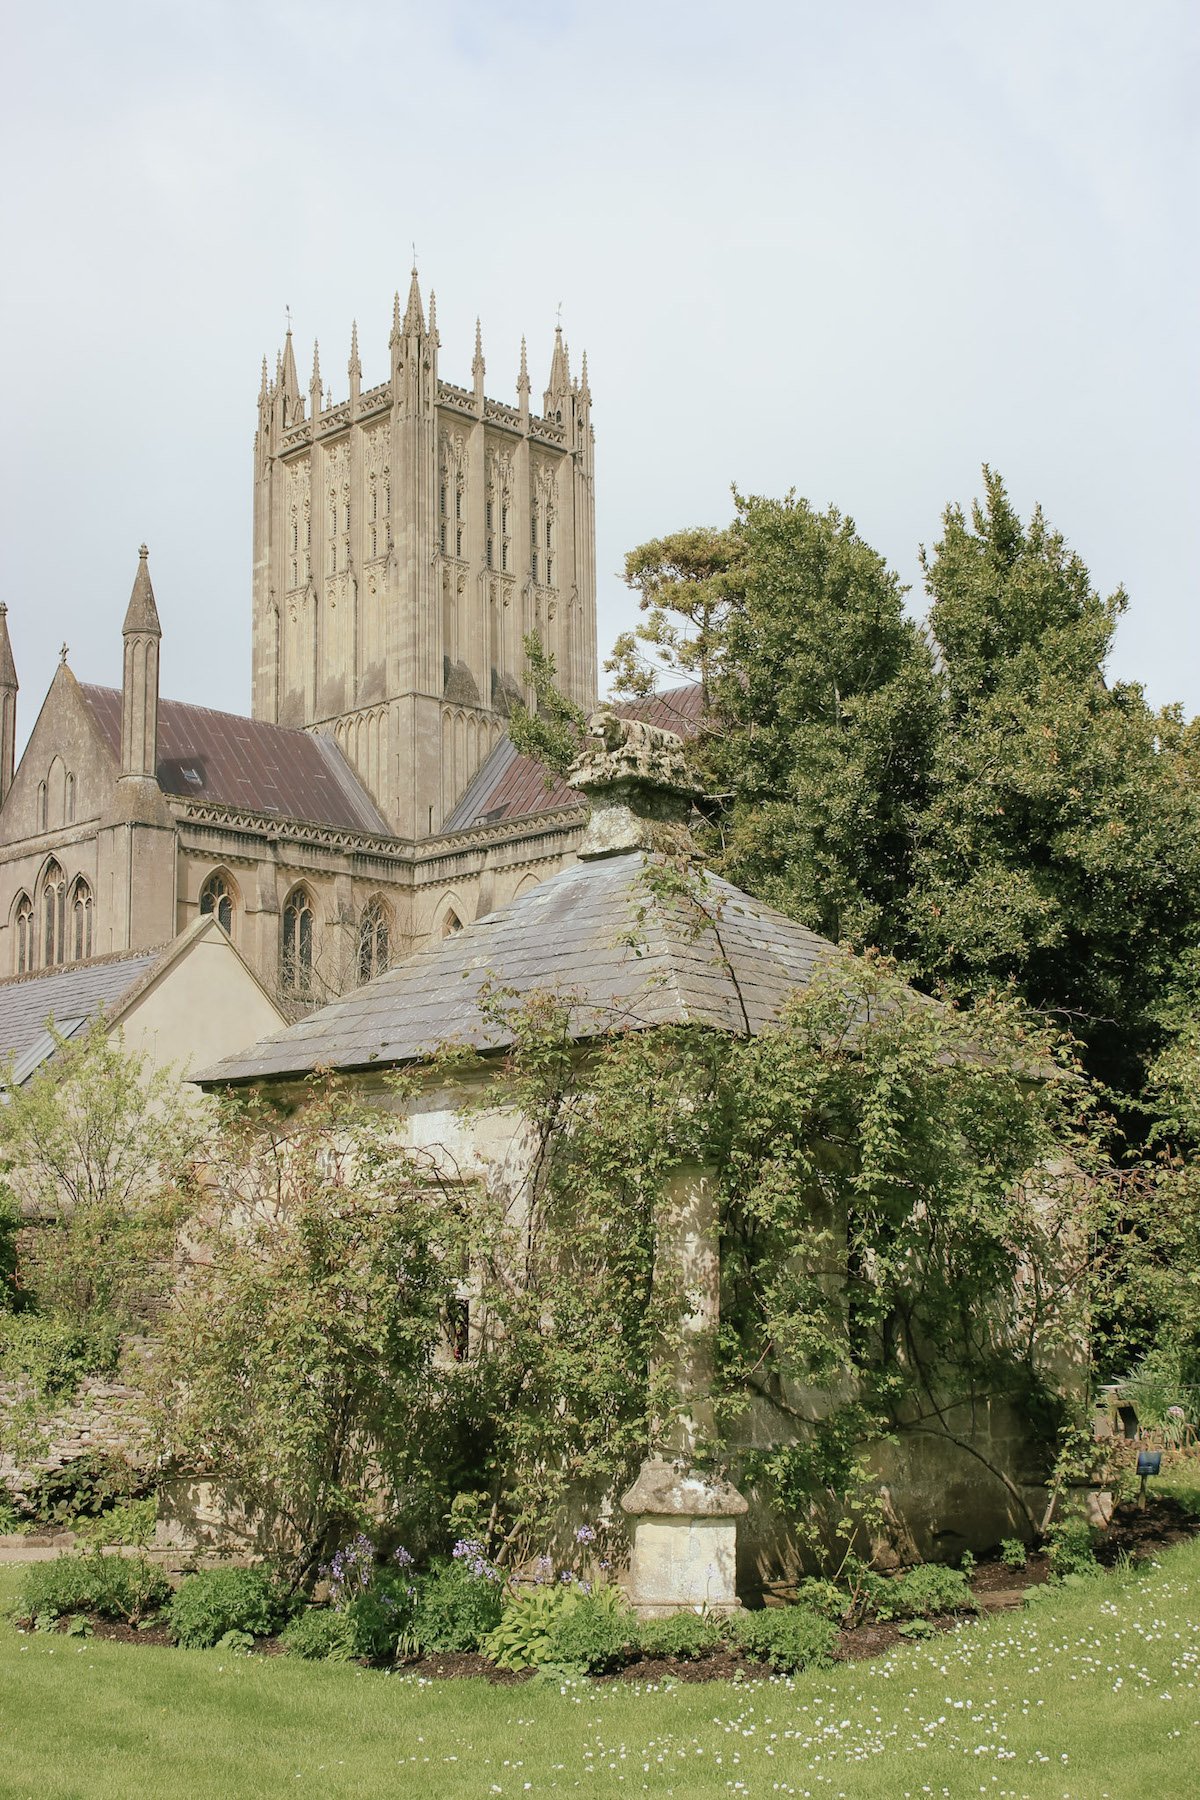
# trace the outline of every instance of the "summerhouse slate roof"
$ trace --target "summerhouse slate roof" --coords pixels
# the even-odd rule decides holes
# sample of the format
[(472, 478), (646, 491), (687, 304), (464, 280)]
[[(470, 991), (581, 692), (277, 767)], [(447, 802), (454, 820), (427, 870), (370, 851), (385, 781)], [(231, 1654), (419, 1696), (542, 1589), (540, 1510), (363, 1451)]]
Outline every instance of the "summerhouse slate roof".
[(0, 981), (0, 1058), (13, 1057), (11, 1085), (18, 1086), (55, 1052), (55, 1042), (46, 1025), (52, 1017), (58, 1036), (68, 1040), (100, 1013), (112, 1014), (164, 956), (163, 946), (151, 950), (69, 967), (41, 975)]
[(638, 851), (574, 864), (443, 942), (426, 948), (372, 982), (195, 1077), (209, 1086), (300, 1076), (315, 1069), (360, 1070), (421, 1060), (447, 1044), (480, 1050), (501, 1048), (512, 1040), (502, 1022), (485, 1016), (478, 1003), (485, 983), (511, 991), (517, 999), (550, 989), (569, 1000), (572, 1035), (582, 1040), (613, 1030), (696, 1023), (740, 1035), (759, 1032), (777, 1016), (786, 995), (809, 982), (819, 962), (835, 953), (831, 944), (713, 875), (703, 877), (704, 918), (684, 896), (656, 891), (645, 872), (661, 859)]
[[(159, 702), (157, 780), (165, 794), (372, 835), (392, 835), (391, 828), (332, 737), (164, 698)], [(120, 756), (122, 690), (91, 684), (80, 684), (82, 693), (115, 758)]]

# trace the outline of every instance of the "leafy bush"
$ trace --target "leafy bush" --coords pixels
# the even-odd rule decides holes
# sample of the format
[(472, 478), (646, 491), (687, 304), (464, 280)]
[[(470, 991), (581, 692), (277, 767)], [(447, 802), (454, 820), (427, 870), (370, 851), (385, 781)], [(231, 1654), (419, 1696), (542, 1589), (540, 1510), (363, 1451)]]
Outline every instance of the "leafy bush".
[(1155, 1347), (1144, 1356), (1121, 1386), (1121, 1399), (1132, 1405), (1140, 1426), (1158, 1431), (1169, 1445), (1184, 1440), (1189, 1425), (1200, 1419), (1200, 1395), (1179, 1345)]
[(413, 1650), (422, 1647), (414, 1633), (413, 1614), (417, 1589), (408, 1575), (384, 1568), (377, 1570), (370, 1584), (339, 1603), (337, 1610), (345, 1624), (353, 1654), (377, 1662), (391, 1661), (399, 1649)]
[(231, 1631), (263, 1636), (273, 1633), (285, 1622), (294, 1603), (272, 1574), (259, 1568), (229, 1568), (204, 1571), (186, 1578), (176, 1593), (170, 1607), (170, 1623), (178, 1644), (190, 1650), (214, 1647)]
[(95, 1551), (85, 1555), (64, 1555), (47, 1562), (31, 1565), (25, 1574), (14, 1612), (19, 1619), (58, 1618), (68, 1614), (89, 1612), (135, 1625), (161, 1608), (171, 1596), (171, 1585), (162, 1572), (140, 1557), (109, 1556)]
[(974, 1602), (966, 1576), (959, 1570), (936, 1564), (922, 1564), (886, 1584), (886, 1591), (876, 1599), (876, 1611), (881, 1619), (928, 1617), (973, 1609)]
[(682, 1612), (668, 1617), (644, 1622), (639, 1629), (640, 1646), (644, 1655), (655, 1658), (670, 1658), (689, 1661), (699, 1660), (715, 1652), (723, 1642), (719, 1624), (709, 1616), (688, 1612)]
[(83, 1324), (31, 1311), (0, 1315), (0, 1377), (29, 1382), (42, 1402), (69, 1397), (86, 1375), (110, 1373), (115, 1366), (119, 1347), (119, 1333), (91, 1320)]
[(833, 1581), (809, 1576), (800, 1583), (795, 1596), (795, 1603), (839, 1624), (844, 1620), (852, 1605), (851, 1596)]
[(774, 1668), (783, 1672), (795, 1672), (803, 1669), (829, 1667), (838, 1633), (833, 1623), (804, 1607), (795, 1605), (768, 1609), (738, 1617), (734, 1626), (737, 1640), (746, 1653), (766, 1661)]
[(499, 1573), (483, 1560), (456, 1557), (448, 1562), (435, 1563), (425, 1575), (418, 1578), (409, 1634), (414, 1646), (426, 1651), (463, 1652), (477, 1650), (500, 1621), (504, 1603), (503, 1583)]
[(1098, 1573), (1098, 1568), (1093, 1549), (1093, 1533), (1087, 1521), (1081, 1518), (1068, 1518), (1052, 1525), (1047, 1535), (1048, 1540), (1047, 1551), (1051, 1577), (1057, 1581), (1073, 1576), (1089, 1576)]
[(353, 1625), (346, 1616), (328, 1607), (310, 1606), (301, 1611), (290, 1621), (281, 1634), (280, 1641), (287, 1654), (310, 1660), (347, 1661), (356, 1654)]
[(606, 1584), (589, 1593), (576, 1589), (568, 1602), (560, 1608), (548, 1634), (548, 1660), (551, 1664), (601, 1673), (626, 1661), (637, 1639), (637, 1629), (633, 1614), (621, 1590)]
[(1028, 1556), (1025, 1544), (1020, 1539), (1011, 1538), (1002, 1540), (1000, 1546), (1000, 1559), (1004, 1566), (1013, 1570), (1024, 1570), (1027, 1566)]
[(563, 1611), (574, 1603), (578, 1590), (559, 1586), (536, 1586), (512, 1593), (504, 1606), (500, 1621), (488, 1635), (482, 1646), (486, 1654), (501, 1668), (517, 1671), (546, 1664), (553, 1660), (554, 1629)]
[(35, 1519), (50, 1525), (76, 1525), (80, 1517), (97, 1517), (108, 1509), (138, 1496), (146, 1490), (146, 1477), (122, 1458), (100, 1453), (93, 1453), (75, 1459), (42, 1475), (28, 1494), (26, 1503)]
[(96, 1516), (72, 1521), (77, 1541), (86, 1547), (109, 1545), (146, 1546), (154, 1535), (157, 1513), (157, 1499), (152, 1495), (140, 1499), (123, 1501)]

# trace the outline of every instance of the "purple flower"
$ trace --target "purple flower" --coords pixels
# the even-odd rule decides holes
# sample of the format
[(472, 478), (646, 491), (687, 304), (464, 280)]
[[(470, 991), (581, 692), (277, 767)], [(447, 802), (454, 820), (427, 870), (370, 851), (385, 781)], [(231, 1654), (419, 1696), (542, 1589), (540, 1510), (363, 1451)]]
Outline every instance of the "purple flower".
[(585, 1523), (578, 1528), (575, 1534), (576, 1542), (581, 1545), (593, 1544), (596, 1538), (596, 1533), (593, 1527)]
[(575, 1579), (573, 1571), (567, 1570), (563, 1570), (559, 1577), (560, 1584), (569, 1584)]
[(395, 1550), (393, 1559), (400, 1567), (408, 1567), (412, 1566), (414, 1559), (409, 1551), (401, 1545)]

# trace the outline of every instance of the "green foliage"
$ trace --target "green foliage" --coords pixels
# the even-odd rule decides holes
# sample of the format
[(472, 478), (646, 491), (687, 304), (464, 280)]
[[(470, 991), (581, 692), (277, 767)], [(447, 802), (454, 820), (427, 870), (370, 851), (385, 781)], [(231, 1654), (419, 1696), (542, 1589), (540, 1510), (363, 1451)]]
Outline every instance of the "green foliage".
[(390, 1661), (400, 1649), (421, 1648), (412, 1629), (415, 1587), (410, 1577), (391, 1570), (380, 1569), (375, 1571), (369, 1585), (345, 1597), (337, 1606), (338, 1615), (343, 1621), (351, 1654), (379, 1663)]
[(83, 1555), (64, 1555), (50, 1561), (33, 1564), (24, 1572), (15, 1610), (19, 1619), (58, 1618), (64, 1615), (89, 1612), (134, 1625), (160, 1610), (171, 1595), (171, 1586), (163, 1573), (141, 1557), (102, 1554), (96, 1551)]
[(1054, 1523), (1047, 1532), (1047, 1555), (1052, 1579), (1061, 1581), (1073, 1577), (1089, 1577), (1097, 1574), (1099, 1569), (1094, 1552), (1094, 1534), (1087, 1521), (1077, 1517), (1068, 1517)]
[(1011, 981), (1033, 1006), (1070, 1020), (1092, 1070), (1126, 1093), (1137, 1093), (1159, 1034), (1155, 1017), (1182, 951), (1197, 941), (1200, 862), (1200, 792), (1190, 772), (1189, 742), (1179, 711), (1152, 712), (1138, 687), (1105, 680), (1104, 666), (1126, 596), (1099, 597), (1082, 562), (1037, 509), (1023, 526), (995, 472), (984, 468), (985, 495), (968, 520), (957, 506), (946, 510), (941, 539), (924, 561), (932, 631), (941, 651), (942, 706), (928, 802), (922, 814), (908, 915), (923, 969), (961, 995)]
[(1021, 1570), (1027, 1568), (1028, 1558), (1027, 1547), (1022, 1540), (1013, 1538), (1001, 1540), (1000, 1549), (1000, 1560), (1008, 1569)]
[(356, 1655), (354, 1622), (330, 1607), (308, 1606), (289, 1621), (280, 1635), (280, 1642), (287, 1654), (307, 1660), (348, 1661)]
[(99, 1515), (73, 1518), (72, 1525), (77, 1542), (86, 1547), (104, 1545), (147, 1546), (154, 1536), (157, 1516), (157, 1500), (153, 1494), (144, 1498), (119, 1501)]
[(642, 1653), (647, 1657), (691, 1661), (697, 1661), (715, 1653), (723, 1644), (723, 1634), (719, 1623), (709, 1615), (681, 1612), (670, 1616), (641, 1623), (638, 1628), (638, 1639)]
[(561, 1586), (534, 1586), (510, 1594), (506, 1601), (499, 1621), (483, 1642), (482, 1649), (500, 1668), (517, 1671), (530, 1667), (539, 1667), (553, 1662), (554, 1630), (561, 1616), (578, 1602), (578, 1589)]
[(730, 1626), (745, 1654), (766, 1661), (779, 1672), (792, 1673), (811, 1668), (826, 1668), (831, 1665), (838, 1630), (831, 1621), (801, 1606), (786, 1606), (743, 1614)]
[(116, 1506), (122, 1506), (144, 1492), (147, 1476), (121, 1458), (103, 1453), (95, 1452), (76, 1458), (56, 1469), (47, 1470), (26, 1493), (25, 1502), (31, 1516), (40, 1524), (78, 1529), (81, 1523), (98, 1519)]
[(1140, 1426), (1160, 1433), (1168, 1444), (1182, 1442), (1189, 1427), (1200, 1421), (1200, 1388), (1195, 1386), (1189, 1345), (1177, 1342), (1159, 1345), (1147, 1353), (1121, 1383), (1121, 1398), (1133, 1406)]
[(795, 1595), (795, 1603), (837, 1623), (841, 1623), (846, 1617), (851, 1607), (851, 1598), (846, 1590), (833, 1581), (812, 1577), (801, 1580)]
[(626, 558), (626, 581), (638, 592), (645, 622), (618, 643), (610, 667), (625, 691), (644, 692), (653, 667), (702, 681), (708, 709), (707, 727), (691, 748), (704, 791), (723, 796), (707, 854), (721, 873), (833, 940), (873, 942), (896, 950), (911, 857), (913, 815), (922, 803), (937, 703), (932, 658), (919, 630), (905, 614), (901, 582), (836, 509), (821, 513), (791, 494), (781, 501), (735, 495), (736, 519), (726, 531), (684, 531), (642, 546)]
[(465, 1652), (477, 1650), (500, 1621), (505, 1598), (502, 1581), (490, 1573), (475, 1574), (461, 1559), (437, 1563), (417, 1580), (410, 1633), (414, 1645), (422, 1650), (441, 1652)]
[(590, 1592), (577, 1591), (573, 1603), (561, 1608), (550, 1629), (547, 1661), (554, 1666), (600, 1674), (627, 1661), (638, 1637), (636, 1620), (620, 1589), (610, 1585), (603, 1585)]
[(876, 1612), (881, 1619), (928, 1617), (973, 1610), (974, 1602), (966, 1575), (960, 1570), (937, 1564), (921, 1564), (883, 1585), (875, 1601)]
[(246, 1633), (252, 1637), (271, 1635), (284, 1623), (294, 1605), (291, 1597), (271, 1572), (257, 1568), (225, 1568), (199, 1572), (184, 1579), (170, 1605), (170, 1625), (177, 1641), (185, 1649), (213, 1648), (230, 1632)]
[(282, 1523), (299, 1546), (295, 1574), (306, 1579), (354, 1532), (386, 1512), (417, 1517), (429, 1530), (449, 1499), (442, 1484), (455, 1479), (461, 1399), (433, 1356), (443, 1337), (444, 1308), (463, 1254), (467, 1195), (441, 1179), (431, 1157), (407, 1152), (397, 1143), (389, 1113), (358, 1103), (348, 1091), (314, 1082), (308, 1103), (286, 1116), (250, 1100), (223, 1105), (207, 1164), (203, 1208), (188, 1230), (191, 1264), (162, 1321), (151, 1380), (159, 1444), (185, 1466), (219, 1466), (227, 1480)]
[(552, 785), (552, 774), (564, 774), (576, 756), (582, 739), (586, 716), (582, 709), (559, 691), (555, 685), (556, 665), (554, 657), (545, 648), (536, 630), (523, 638), (527, 680), (534, 691), (535, 703), (533, 711), (519, 703), (513, 707), (508, 726), (509, 737), (519, 753), (535, 757), (547, 767), (547, 786)]
[(71, 1396), (84, 1376), (111, 1374), (116, 1366), (120, 1336), (112, 1324), (89, 1318), (82, 1324), (61, 1316), (25, 1310), (0, 1316), (0, 1379), (31, 1384), (41, 1407)]

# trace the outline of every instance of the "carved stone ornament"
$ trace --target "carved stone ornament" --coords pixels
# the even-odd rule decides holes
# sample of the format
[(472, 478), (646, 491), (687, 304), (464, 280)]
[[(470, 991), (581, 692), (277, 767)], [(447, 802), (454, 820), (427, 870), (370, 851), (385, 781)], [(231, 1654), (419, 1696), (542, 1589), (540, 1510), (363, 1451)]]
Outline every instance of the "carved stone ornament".
[(578, 853), (581, 858), (602, 857), (641, 848), (687, 854), (691, 849), (686, 820), (696, 789), (685, 762), (682, 740), (676, 733), (619, 715), (609, 708), (601, 708), (590, 716), (584, 741), (567, 775), (568, 783), (591, 800), (591, 817)]

